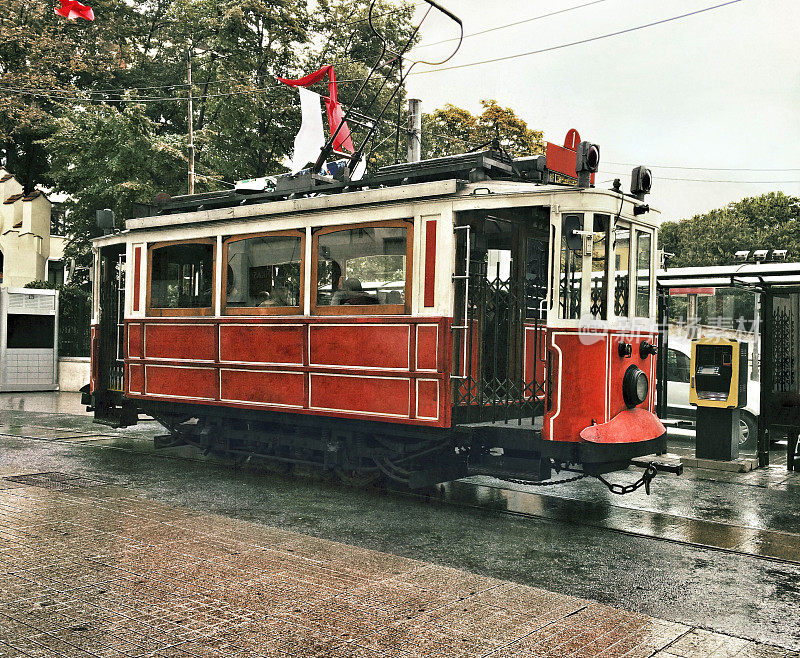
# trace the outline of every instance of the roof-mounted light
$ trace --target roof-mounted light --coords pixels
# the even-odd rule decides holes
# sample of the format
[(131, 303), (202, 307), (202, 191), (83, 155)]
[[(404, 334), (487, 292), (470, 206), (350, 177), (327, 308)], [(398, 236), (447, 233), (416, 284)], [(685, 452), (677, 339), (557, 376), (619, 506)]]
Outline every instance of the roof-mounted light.
[(631, 185), (631, 194), (640, 200), (644, 200), (644, 196), (650, 192), (652, 187), (652, 174), (650, 170), (644, 166), (637, 166), (632, 170)]
[(578, 144), (576, 155), (576, 172), (578, 179), (578, 187), (590, 187), (590, 182), (591, 174), (598, 171), (600, 160), (600, 151), (598, 145), (584, 141)]

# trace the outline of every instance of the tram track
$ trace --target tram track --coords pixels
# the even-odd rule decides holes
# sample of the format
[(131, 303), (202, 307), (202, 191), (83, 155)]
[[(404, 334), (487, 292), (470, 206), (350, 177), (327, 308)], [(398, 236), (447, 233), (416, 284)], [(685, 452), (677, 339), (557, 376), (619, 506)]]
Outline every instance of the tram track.
[[(492, 481), (478, 483), (467, 480), (443, 484), (421, 493), (402, 490), (390, 487), (383, 490), (394, 496), (428, 504), (436, 504), (519, 518), (528, 518), (551, 524), (570, 524), (663, 543), (758, 559), (778, 564), (800, 565), (800, 534), (765, 529), (655, 511), (550, 495), (502, 485)], [(138, 455), (144, 454), (162, 459), (231, 466), (224, 460), (183, 453), (177, 454), (166, 451), (143, 451), (130, 446), (109, 443), (124, 438), (136, 441), (134, 436), (124, 437), (97, 432), (70, 430), (26, 424), (13, 433), (0, 428), (0, 437), (5, 437), (84, 446)], [(631, 522), (661, 528), (662, 532), (648, 531), (644, 528), (623, 527)], [(347, 486), (326, 481), (327, 486)], [(692, 537), (702, 537), (704, 541), (693, 540)]]
[[(460, 501), (446, 501), (448, 505), (494, 513), (514, 517), (529, 518), (553, 524), (568, 524), (608, 531), (617, 534), (646, 539), (656, 542), (673, 544), (723, 553), (754, 558), (780, 564), (800, 565), (800, 535), (726, 523), (654, 512), (637, 508), (627, 508), (619, 506), (609, 506), (615, 510), (629, 511), (638, 516), (657, 515), (663, 519), (674, 519), (678, 522), (688, 521), (707, 530), (725, 533), (734, 532), (770, 539), (785, 539), (778, 545), (787, 547), (795, 554), (791, 557), (779, 556), (776, 551), (758, 551), (720, 545), (715, 543), (694, 541), (624, 528), (586, 520), (578, 521), (573, 518), (557, 518), (552, 515), (513, 510), (493, 508), (478, 504), (471, 504)], [(522, 493), (538, 500), (547, 499), (575, 504), (576, 511), (585, 512), (588, 502), (578, 499), (567, 499), (494, 486), (478, 485), (467, 482), (459, 482), (458, 485), (469, 486), (475, 488), (490, 488), (502, 492)], [(419, 500), (426, 499), (426, 496), (406, 492), (401, 494)]]

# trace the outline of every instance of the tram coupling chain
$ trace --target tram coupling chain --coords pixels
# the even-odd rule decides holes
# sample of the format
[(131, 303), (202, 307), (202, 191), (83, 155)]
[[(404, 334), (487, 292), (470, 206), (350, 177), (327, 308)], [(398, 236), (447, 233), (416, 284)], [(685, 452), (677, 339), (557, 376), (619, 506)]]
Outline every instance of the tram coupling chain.
[(657, 474), (659, 469), (655, 462), (650, 462), (645, 469), (641, 477), (635, 482), (627, 485), (623, 485), (610, 482), (598, 474), (594, 476), (603, 483), (608, 488), (611, 493), (621, 495), (631, 493), (644, 486), (647, 495), (650, 495), (650, 484)]
[(559, 480), (546, 480), (542, 481), (536, 480), (530, 480), (518, 479), (496, 475), (497, 478), (510, 483), (528, 486), (552, 486), (577, 481), (588, 477), (587, 474), (580, 474), (576, 476)]

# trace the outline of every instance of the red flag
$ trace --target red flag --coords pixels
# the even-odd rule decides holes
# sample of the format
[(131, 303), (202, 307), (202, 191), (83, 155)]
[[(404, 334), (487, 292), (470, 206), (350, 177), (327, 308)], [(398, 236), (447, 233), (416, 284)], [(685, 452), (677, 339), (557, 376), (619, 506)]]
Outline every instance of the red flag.
[(329, 97), (324, 97), (331, 135), (336, 133), (338, 126), (342, 124), (333, 142), (333, 149), (340, 151), (346, 149), (353, 153), (354, 149), (348, 124), (342, 120), (344, 115), (341, 105), (338, 101), (335, 73), (332, 65), (326, 65), (318, 70), (299, 79), (276, 78), (281, 82), (294, 87), (306, 87), (320, 81), (327, 75), (329, 79)]
[(91, 7), (82, 4), (76, 0), (60, 0), (61, 6), (53, 9), (55, 13), (69, 19), (73, 19), (82, 18), (88, 21), (94, 21), (94, 14)]

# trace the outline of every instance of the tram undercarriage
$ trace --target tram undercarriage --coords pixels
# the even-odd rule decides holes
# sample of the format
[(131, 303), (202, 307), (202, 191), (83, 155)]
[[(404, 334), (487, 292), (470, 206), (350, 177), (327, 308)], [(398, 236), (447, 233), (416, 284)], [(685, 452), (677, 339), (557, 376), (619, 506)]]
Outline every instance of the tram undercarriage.
[[(431, 432), (430, 428), (405, 427), (394, 424), (279, 414), (232, 409), (208, 411), (206, 406), (146, 403), (141, 410), (160, 422), (169, 432), (154, 439), (157, 448), (192, 445), (210, 454), (263, 465), (274, 470), (288, 472), (292, 466), (309, 467), (337, 475), (344, 483), (361, 486), (371, 484), (382, 478), (415, 489), (474, 475), (483, 475), (519, 482), (546, 482), (563, 472), (597, 476), (626, 468), (633, 459), (666, 452), (665, 437), (642, 442), (618, 444), (610, 452), (607, 446), (546, 441), (541, 438), (541, 431), (530, 424), (507, 424), (477, 423)], [(669, 465), (657, 464), (657, 469), (675, 472)]]

